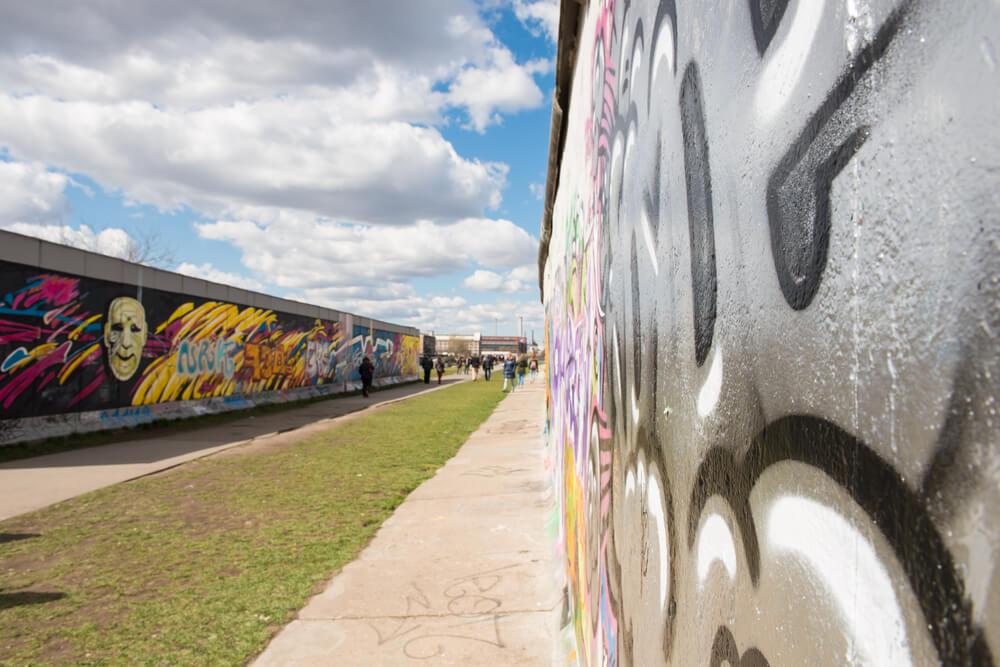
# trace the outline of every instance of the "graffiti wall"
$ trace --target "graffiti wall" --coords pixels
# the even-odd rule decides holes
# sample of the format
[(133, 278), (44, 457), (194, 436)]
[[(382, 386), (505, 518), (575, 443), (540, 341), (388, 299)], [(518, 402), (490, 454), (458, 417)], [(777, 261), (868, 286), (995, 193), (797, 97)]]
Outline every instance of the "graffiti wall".
[(560, 526), (577, 660), (583, 665), (994, 665), (1000, 652), (1000, 423), (997, 416), (1000, 369), (1000, 77), (997, 66), (1000, 6), (992, 0), (592, 0), (583, 10), (574, 68), (558, 77), (572, 87), (564, 125), (549, 243), (542, 249), (549, 378), (549, 445), (559, 465)]
[(419, 371), (420, 337), (359, 326), (355, 326), (350, 346), (351, 356), (352, 380), (361, 381), (358, 369), (363, 358), (367, 356), (372, 362), (375, 368), (374, 375), (375, 379), (398, 376), (415, 377)]
[[(345, 335), (344, 324), (253, 307), (51, 272), (39, 268), (3, 262), (0, 267), (0, 442), (54, 434), (66, 425), (78, 426), (78, 414), (88, 414), (84, 422), (95, 427), (128, 424), (150, 420), (171, 410), (181, 413), (195, 405), (215, 409), (242, 407), (262, 397), (279, 400), (353, 389), (357, 374), (355, 343)], [(416, 376), (414, 356), (418, 337), (376, 331), (377, 377), (386, 382)]]

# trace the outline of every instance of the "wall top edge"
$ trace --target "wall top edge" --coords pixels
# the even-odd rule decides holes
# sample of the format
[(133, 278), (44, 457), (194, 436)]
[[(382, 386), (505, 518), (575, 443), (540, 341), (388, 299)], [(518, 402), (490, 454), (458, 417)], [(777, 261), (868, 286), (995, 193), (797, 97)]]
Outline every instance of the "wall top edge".
[(544, 270), (547, 259), (552, 227), (552, 212), (558, 186), (559, 175), (565, 143), (565, 136), (568, 116), (565, 112), (569, 106), (577, 50), (582, 23), (582, 16), (588, 0), (561, 0), (557, 50), (557, 61), (552, 106), (552, 112), (545, 192), (539, 240), (538, 271), (540, 298), (544, 303)]

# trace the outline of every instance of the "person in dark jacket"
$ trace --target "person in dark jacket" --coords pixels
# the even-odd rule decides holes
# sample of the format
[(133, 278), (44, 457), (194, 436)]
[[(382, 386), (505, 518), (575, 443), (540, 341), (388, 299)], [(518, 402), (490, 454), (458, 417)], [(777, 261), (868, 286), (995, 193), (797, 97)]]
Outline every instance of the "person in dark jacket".
[(438, 385), (442, 384), (442, 378), (445, 372), (445, 363), (443, 357), (438, 357), (436, 361), (435, 368), (437, 372)]
[(421, 366), (424, 372), (424, 384), (430, 384), (431, 372), (433, 368), (433, 363), (428, 356), (424, 356), (421, 360)]
[(515, 388), (515, 376), (517, 364), (512, 354), (508, 356), (503, 365), (504, 385), (503, 383), (502, 391), (506, 391), (509, 383), (512, 392)]
[(474, 381), (478, 380), (478, 377), (481, 364), (480, 356), (473, 356), (469, 362), (473, 370)]
[(362, 392), (365, 397), (369, 397), (369, 391), (372, 385), (374, 373), (374, 366), (369, 358), (365, 356), (359, 367), (359, 372), (362, 383)]
[(491, 379), (493, 365), (494, 363), (492, 355), (488, 355), (483, 359), (482, 366), (485, 380), (488, 381)]

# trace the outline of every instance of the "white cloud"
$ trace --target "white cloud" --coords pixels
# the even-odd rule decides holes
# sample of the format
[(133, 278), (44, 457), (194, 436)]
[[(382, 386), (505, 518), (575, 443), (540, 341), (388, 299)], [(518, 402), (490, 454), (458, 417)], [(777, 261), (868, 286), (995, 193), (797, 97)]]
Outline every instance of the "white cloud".
[(463, 280), (463, 286), (473, 289), (482, 290), (498, 290), (502, 288), (504, 281), (503, 276), (497, 273), (486, 270), (478, 270)]
[(438, 308), (455, 308), (463, 306), (466, 304), (466, 300), (461, 297), (449, 297), (437, 296), (431, 298), (430, 302), (433, 307)]
[(242, 251), (243, 264), (258, 275), (265, 276), (274, 284), (288, 289), (333, 288), (358, 291), (343, 294), (355, 296), (372, 287), (400, 284), (412, 278), (440, 275), (476, 264), (487, 267), (504, 268), (520, 265), (533, 258), (537, 250), (537, 240), (511, 221), (471, 218), (447, 225), (423, 221), (389, 230), (381, 227), (342, 224), (315, 220), (304, 216), (285, 216), (266, 225), (247, 221), (222, 221), (195, 225), (201, 238), (231, 242)]
[(545, 191), (545, 183), (528, 183), (528, 189), (532, 196), (541, 201), (544, 197)]
[(510, 278), (527, 282), (538, 280), (538, 270), (536, 264), (525, 264), (514, 269), (509, 274)]
[(535, 331), (536, 340), (544, 337), (544, 311), (538, 300), (526, 301), (504, 299), (489, 303), (477, 303), (467, 304), (460, 308), (446, 309), (429, 309), (401, 322), (418, 327), (425, 331), (435, 331), (443, 333), (471, 333), (480, 332), (486, 335), (493, 335), (496, 330), (501, 335), (512, 335), (518, 333), (519, 317), (524, 319), (524, 334), (530, 338), (531, 330)]
[(68, 225), (48, 224), (36, 224), (17, 222), (3, 225), (3, 229), (13, 232), (114, 257), (129, 260), (133, 258), (135, 242), (128, 232), (120, 228), (110, 228), (95, 230), (84, 224), (75, 228)]
[(497, 40), (478, 14), (476, 5), (465, 0), (436, 0), (433, 4), (379, 0), (364, 2), (315, 3), (309, 0), (243, 0), (237, 13), (224, 4), (182, 0), (165, 3), (154, 0), (109, 0), (99, 3), (72, 3), (55, 12), (43, 3), (10, 3), (0, 26), (0, 87), (23, 95), (35, 93), (67, 99), (147, 100), (164, 107), (186, 106), (196, 108), (234, 101), (268, 98), (277, 93), (294, 97), (319, 89), (341, 89), (372, 78), (373, 72), (382, 66), (406, 75), (446, 81), (461, 67), (481, 60)]
[(65, 175), (49, 171), (43, 165), (8, 162), (0, 162), (0, 224), (23, 223), (45, 223), (52, 224), (61, 222), (67, 214), (69, 209), (64, 193), (69, 180)]
[(436, 129), (397, 122), (375, 123), (338, 123), (317, 101), (287, 102), (276, 100), (189, 112), (171, 112), (140, 102), (101, 105), (91, 102), (66, 102), (40, 97), (17, 97), (0, 95), (0, 140), (13, 153), (89, 175), (109, 190), (122, 189), (128, 198), (172, 210), (184, 204), (213, 217), (272, 218), (291, 208), (329, 218), (377, 223), (405, 223), (420, 218), (453, 219), (480, 214), (484, 208), (498, 206), (506, 174), (505, 165), (462, 159)]
[(522, 301), (506, 298), (491, 302), (469, 303), (459, 297), (448, 297), (440, 295), (422, 295), (413, 290), (409, 294), (387, 299), (369, 298), (342, 298), (337, 292), (321, 289), (305, 290), (295, 297), (303, 301), (416, 327), (425, 332), (452, 333), (469, 333), (480, 332), (490, 335), (497, 329), (502, 334), (516, 334), (520, 317), (524, 318), (525, 335), (529, 335), (533, 328), (536, 332), (536, 339), (543, 337), (544, 312), (540, 302), (536, 300)]
[(174, 271), (183, 274), (235, 287), (251, 290), (260, 290), (264, 287), (259, 281), (236, 273), (222, 271), (216, 268), (210, 263), (204, 263), (200, 265), (184, 262), (175, 267)]
[(513, 6), (516, 17), (530, 30), (536, 34), (543, 32), (552, 43), (557, 42), (558, 36), (559, 10), (559, 0), (514, 0)]
[(505, 275), (486, 270), (478, 270), (464, 279), (463, 286), (472, 289), (484, 291), (501, 291), (511, 293), (530, 290), (537, 279), (536, 271), (532, 265), (524, 265), (516, 268)]
[(500, 122), (502, 112), (513, 112), (540, 106), (544, 96), (533, 78), (533, 74), (546, 72), (552, 65), (546, 60), (536, 60), (523, 65), (517, 64), (507, 48), (492, 48), (488, 67), (471, 67), (461, 70), (450, 89), (449, 99), (454, 105), (466, 108), (469, 116), (470, 126), (478, 132), (484, 132), (489, 125)]

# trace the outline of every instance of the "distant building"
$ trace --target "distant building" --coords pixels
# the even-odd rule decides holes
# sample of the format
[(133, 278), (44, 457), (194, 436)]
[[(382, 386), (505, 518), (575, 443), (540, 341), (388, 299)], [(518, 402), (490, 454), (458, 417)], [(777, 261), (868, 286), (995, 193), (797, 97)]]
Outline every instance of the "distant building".
[(513, 336), (482, 336), (480, 342), (480, 353), (484, 355), (502, 355), (510, 353), (517, 354), (522, 354), (527, 352), (527, 340), (525, 337)]
[(481, 334), (477, 333), (468, 335), (454, 334), (440, 334), (435, 336), (436, 342), (436, 354), (450, 356), (472, 356), (480, 354), (480, 344)]

